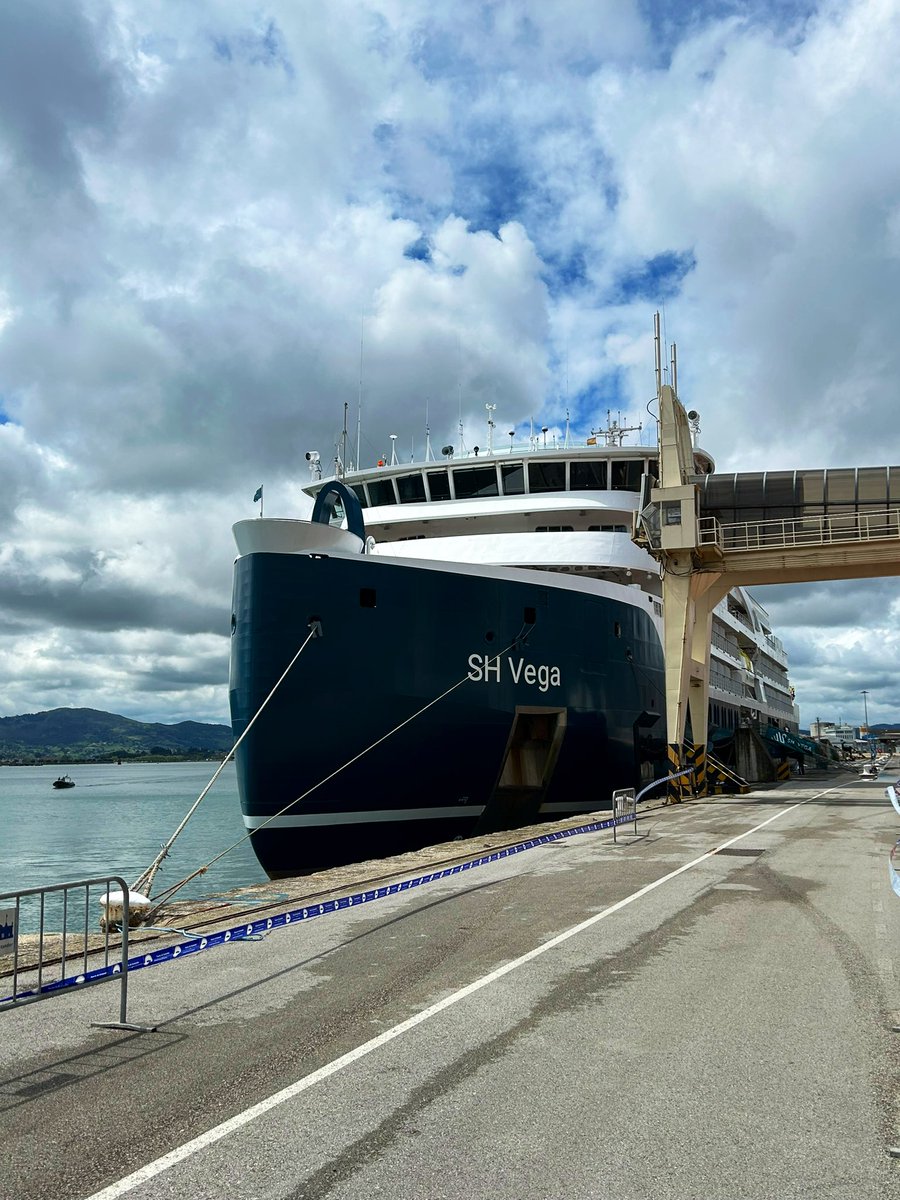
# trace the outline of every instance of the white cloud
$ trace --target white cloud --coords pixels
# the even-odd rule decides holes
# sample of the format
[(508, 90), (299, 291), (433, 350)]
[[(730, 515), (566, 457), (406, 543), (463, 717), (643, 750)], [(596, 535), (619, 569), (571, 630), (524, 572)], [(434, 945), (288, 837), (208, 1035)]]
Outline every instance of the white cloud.
[[(698, 5), (676, 14), (621, 0), (438, 5), (428, 0), (341, 0), (313, 11), (279, 0), (255, 10), (236, 4), (122, 0), (60, 6), (40, 0), (0, 12), (0, 235), (7, 250), (0, 268), (0, 522), (0, 595), (6, 714), (69, 701), (129, 713), (224, 718), (230, 564), (230, 523), (252, 511), (250, 496), (265, 481), (267, 513), (298, 511), (306, 448), (331, 458), (346, 402), (355, 411), (362, 376), (364, 462), (386, 452), (389, 432), (422, 454), (426, 403), (434, 445), (454, 441), (460, 400), (469, 442), (482, 440), (486, 403), (496, 403), (498, 429), (537, 419), (561, 428), (567, 406), (579, 428), (603, 422), (607, 408), (644, 423), (654, 387), (650, 315), (663, 302), (667, 337), (678, 342), (681, 392), (703, 415), (703, 440), (724, 470), (900, 462), (894, 395), (900, 282), (900, 169), (893, 141), (900, 116), (900, 15), (887, 0), (818, 5)], [(790, 590), (767, 600), (798, 658), (798, 694), (826, 698), (830, 658), (818, 669), (809, 648), (825, 644), (842, 669), (878, 663), (877, 647), (895, 649), (889, 623), (871, 623), (871, 605), (891, 605), (881, 584), (861, 584), (852, 604), (819, 605), (818, 624), (796, 625)], [(900, 698), (885, 681), (884, 711)]]

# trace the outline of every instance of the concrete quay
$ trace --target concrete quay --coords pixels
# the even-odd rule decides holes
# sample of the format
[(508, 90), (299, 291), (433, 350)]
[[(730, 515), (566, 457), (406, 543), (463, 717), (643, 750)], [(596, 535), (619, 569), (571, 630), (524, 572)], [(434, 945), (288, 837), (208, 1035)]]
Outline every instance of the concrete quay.
[[(844, 772), (808, 775), (774, 789), (650, 810), (632, 832), (582, 834), (408, 891), (137, 972), (129, 978), (129, 1020), (157, 1027), (151, 1034), (90, 1027), (116, 1017), (118, 990), (113, 981), (0, 1014), (0, 1101), (3, 1134), (0, 1197), (157, 1200), (308, 1200), (526, 1198), (764, 1200), (815, 1197), (879, 1200), (900, 1196), (900, 1071), (900, 897), (890, 889), (888, 862), (900, 821), (883, 792), (891, 771), (871, 783)], [(311, 881), (281, 881), (255, 895), (290, 893), (282, 908), (294, 908), (304, 887), (354, 891), (366, 879), (419, 874), (449, 848)], [(450, 854), (476, 856), (506, 836), (451, 845)]]

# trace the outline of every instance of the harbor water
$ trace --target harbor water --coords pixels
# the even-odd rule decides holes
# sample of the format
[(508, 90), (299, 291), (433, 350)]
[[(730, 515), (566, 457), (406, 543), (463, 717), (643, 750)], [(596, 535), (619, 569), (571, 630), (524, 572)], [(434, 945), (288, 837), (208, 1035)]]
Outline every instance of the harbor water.
[[(131, 884), (151, 862), (215, 773), (217, 762), (133, 763), (111, 764), (64, 764), (0, 767), (0, 893), (110, 874), (120, 875)], [(155, 894), (186, 876), (244, 837), (233, 762), (228, 764), (193, 816), (157, 874)], [(179, 893), (179, 898), (199, 897), (266, 880), (248, 840), (243, 842)], [(68, 773), (75, 782), (74, 789), (54, 790), (53, 780)]]

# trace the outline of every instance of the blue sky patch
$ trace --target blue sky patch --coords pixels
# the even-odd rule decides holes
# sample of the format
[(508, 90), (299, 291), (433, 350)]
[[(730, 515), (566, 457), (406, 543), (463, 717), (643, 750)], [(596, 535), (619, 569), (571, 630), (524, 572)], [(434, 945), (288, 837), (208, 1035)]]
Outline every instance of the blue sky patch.
[(404, 257), (409, 259), (426, 262), (432, 262), (432, 256), (431, 247), (427, 238), (423, 236), (405, 247), (403, 253)]
[(288, 57), (281, 31), (273, 20), (261, 31), (242, 31), (230, 37), (222, 36), (212, 38), (213, 53), (216, 58), (227, 62), (244, 61), (252, 65), (261, 65), (267, 67), (281, 66), (289, 77), (293, 77), (294, 73), (293, 67)]
[(683, 280), (696, 264), (692, 250), (682, 253), (667, 251), (624, 271), (615, 281), (611, 290), (610, 303), (628, 303), (642, 300), (660, 302), (676, 295)]

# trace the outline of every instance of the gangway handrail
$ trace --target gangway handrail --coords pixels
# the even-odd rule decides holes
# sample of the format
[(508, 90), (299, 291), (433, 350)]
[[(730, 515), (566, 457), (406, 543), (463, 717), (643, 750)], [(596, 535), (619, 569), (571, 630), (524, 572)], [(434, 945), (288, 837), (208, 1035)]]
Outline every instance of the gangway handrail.
[(724, 552), (734, 552), (828, 545), (835, 543), (880, 541), (900, 539), (900, 508), (875, 510), (857, 510), (845, 513), (807, 514), (799, 517), (726, 523), (713, 516), (700, 516), (697, 521), (697, 545), (704, 547), (715, 547)]

